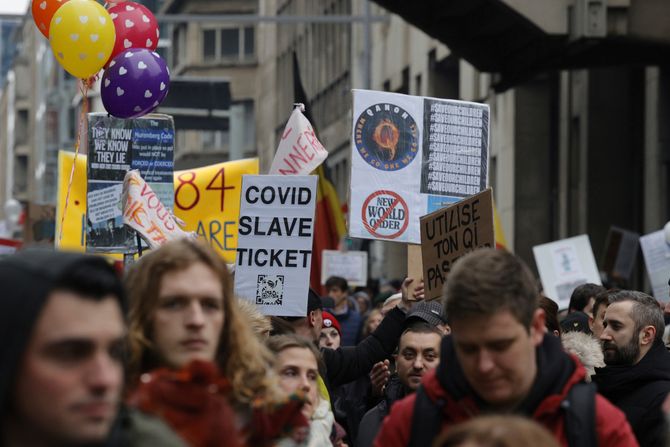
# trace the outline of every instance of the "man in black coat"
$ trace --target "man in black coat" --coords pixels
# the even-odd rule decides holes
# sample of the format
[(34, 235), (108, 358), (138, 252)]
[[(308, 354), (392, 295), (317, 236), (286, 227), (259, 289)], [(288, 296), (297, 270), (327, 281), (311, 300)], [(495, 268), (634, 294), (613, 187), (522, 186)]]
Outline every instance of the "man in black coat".
[(394, 356), (396, 361), (397, 376), (393, 376), (386, 386), (384, 392), (384, 399), (377, 405), (366, 413), (361, 420), (355, 447), (371, 447), (384, 419), (388, 414), (393, 403), (414, 392), (421, 385), (421, 380), (425, 373), (433, 369), (438, 365), (440, 356), (440, 347), (443, 333), (441, 329), (422, 320), (411, 321), (399, 340), (398, 354)]
[(604, 320), (604, 329), (600, 338), (603, 345), (605, 368), (597, 368), (593, 380), (598, 386), (599, 392), (623, 411), (632, 427), (641, 447), (665, 445), (666, 427), (661, 407), (664, 400), (670, 391), (670, 353), (666, 349), (662, 341), (664, 326), (663, 314), (655, 299), (643, 293), (635, 291), (622, 290), (609, 293), (609, 301)]

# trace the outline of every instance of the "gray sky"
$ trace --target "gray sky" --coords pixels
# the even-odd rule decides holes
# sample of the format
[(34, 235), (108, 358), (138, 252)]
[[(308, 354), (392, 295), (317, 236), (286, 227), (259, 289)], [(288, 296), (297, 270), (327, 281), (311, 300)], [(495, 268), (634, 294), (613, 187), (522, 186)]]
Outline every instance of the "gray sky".
[(29, 0), (0, 0), (0, 14), (23, 14), (28, 10)]

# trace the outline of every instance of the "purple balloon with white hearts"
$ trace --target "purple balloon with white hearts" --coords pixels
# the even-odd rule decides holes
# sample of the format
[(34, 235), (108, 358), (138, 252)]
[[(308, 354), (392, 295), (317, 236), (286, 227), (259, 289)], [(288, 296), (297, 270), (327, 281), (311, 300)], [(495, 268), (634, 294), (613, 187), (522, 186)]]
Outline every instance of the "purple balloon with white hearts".
[(126, 119), (140, 117), (156, 109), (167, 95), (169, 84), (169, 70), (164, 60), (155, 52), (145, 49), (137, 49), (133, 48), (118, 54), (109, 64), (103, 75), (101, 85), (101, 96), (103, 104), (108, 113), (116, 117)]

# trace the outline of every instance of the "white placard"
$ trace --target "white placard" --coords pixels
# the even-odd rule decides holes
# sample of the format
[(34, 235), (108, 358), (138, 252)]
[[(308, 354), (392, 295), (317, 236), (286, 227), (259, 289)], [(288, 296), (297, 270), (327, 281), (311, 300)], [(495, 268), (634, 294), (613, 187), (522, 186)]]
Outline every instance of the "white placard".
[(345, 278), (350, 286), (365, 286), (367, 282), (368, 254), (364, 251), (351, 251), (343, 252), (335, 250), (322, 250), (321, 284), (325, 284), (326, 280), (332, 276), (337, 276)]
[(668, 285), (668, 279), (670, 279), (670, 245), (666, 242), (663, 229), (640, 237), (640, 243), (645, 261), (645, 265), (649, 276), (654, 296), (658, 301), (666, 302), (670, 299), (668, 295), (670, 288)]
[(600, 276), (587, 234), (532, 247), (545, 295), (558, 303), (560, 309), (568, 308), (571, 294), (577, 286), (587, 283), (601, 284)]
[(307, 312), (307, 302), (310, 274), (316, 200), (317, 176), (295, 176), (243, 175), (242, 184), (235, 275), (235, 294), (254, 303), (264, 315), (287, 316), (305, 316)]
[(119, 198), (122, 194), (123, 184), (118, 183), (104, 188), (93, 191), (89, 191), (87, 195), (87, 202), (93, 204), (88, 209), (88, 219), (94, 224), (118, 217), (123, 215)]
[(486, 189), (488, 179), (489, 107), (485, 104), (364, 90), (353, 90), (353, 105), (352, 157), (349, 214), (349, 236), (421, 244), (418, 218)]

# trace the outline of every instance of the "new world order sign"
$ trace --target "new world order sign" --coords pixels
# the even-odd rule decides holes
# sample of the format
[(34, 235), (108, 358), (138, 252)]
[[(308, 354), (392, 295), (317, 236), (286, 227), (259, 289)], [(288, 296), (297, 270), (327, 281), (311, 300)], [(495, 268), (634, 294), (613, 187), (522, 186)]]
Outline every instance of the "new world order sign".
[(419, 217), (425, 215), (478, 193), (487, 187), (489, 142), (489, 106), (484, 104), (364, 90), (354, 90), (349, 228), (351, 237), (420, 243)]

